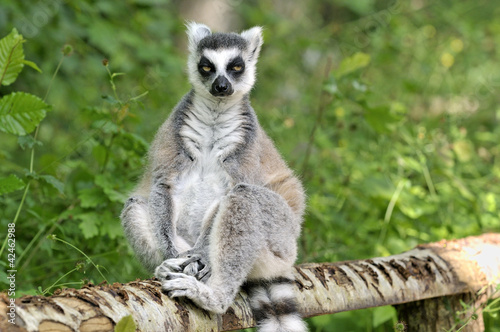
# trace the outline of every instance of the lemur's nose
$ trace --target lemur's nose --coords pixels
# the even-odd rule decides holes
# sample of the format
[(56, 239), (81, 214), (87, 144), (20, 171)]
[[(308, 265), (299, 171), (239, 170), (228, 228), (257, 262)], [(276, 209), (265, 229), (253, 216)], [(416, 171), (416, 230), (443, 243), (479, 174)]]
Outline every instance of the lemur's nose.
[(218, 76), (215, 80), (212, 85), (211, 91), (210, 91), (212, 95), (217, 96), (227, 96), (232, 94), (233, 90), (231, 84), (227, 78), (223, 76)]
[(215, 90), (218, 92), (223, 92), (227, 91), (228, 87), (228, 85), (224, 83), (222, 83), (220, 84), (215, 86)]

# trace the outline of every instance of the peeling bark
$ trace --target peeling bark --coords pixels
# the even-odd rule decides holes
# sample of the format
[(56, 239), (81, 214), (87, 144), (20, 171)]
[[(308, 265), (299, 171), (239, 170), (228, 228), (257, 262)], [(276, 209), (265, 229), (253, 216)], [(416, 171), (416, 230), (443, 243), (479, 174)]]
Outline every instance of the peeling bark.
[[(436, 318), (440, 323), (439, 328), (451, 327), (453, 320), (450, 313), (438, 310), (437, 315), (429, 316), (437, 307), (436, 300), (429, 299), (446, 297), (450, 299), (473, 295), (487, 285), (486, 297), (500, 277), (500, 234), (487, 234), (453, 241), (444, 241), (423, 245), (402, 254), (386, 257), (336, 263), (304, 264), (296, 266), (296, 293), (301, 313), (306, 317), (385, 305), (411, 304), (397, 307), (410, 331), (437, 331), (433, 328), (419, 330), (419, 326), (436, 326)], [(250, 308), (247, 294), (241, 291), (234, 303), (224, 315), (217, 315), (198, 308), (187, 299), (172, 300), (160, 291), (160, 284), (156, 279), (132, 281), (126, 284), (98, 285), (88, 285), (79, 290), (71, 289), (60, 290), (50, 297), (26, 296), (16, 300), (16, 325), (10, 324), (6, 313), (9, 300), (5, 294), (0, 294), (0, 331), (111, 331), (121, 318), (131, 314), (140, 331), (222, 331), (251, 327), (255, 325)], [(426, 310), (428, 316), (422, 316), (422, 305)], [(478, 327), (469, 331), (481, 331), (480, 321)], [(421, 312), (419, 317), (413, 312)]]

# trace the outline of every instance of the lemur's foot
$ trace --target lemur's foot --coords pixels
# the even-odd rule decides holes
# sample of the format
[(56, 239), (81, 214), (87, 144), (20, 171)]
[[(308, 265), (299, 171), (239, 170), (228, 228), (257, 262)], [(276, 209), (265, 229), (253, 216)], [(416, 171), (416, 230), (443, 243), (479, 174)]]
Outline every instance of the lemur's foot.
[(172, 298), (177, 297), (194, 297), (197, 293), (198, 285), (199, 281), (195, 277), (187, 275), (183, 273), (179, 273), (169, 272), (162, 281), (162, 290), (166, 292), (168, 296)]
[(183, 273), (178, 273), (170, 272), (172, 273), (167, 273), (166, 278), (161, 281), (162, 285), (162, 290), (167, 293), (168, 296), (172, 298), (181, 297), (186, 297), (194, 301), (197, 305), (206, 310), (217, 313), (224, 313), (232, 301), (232, 299), (227, 297), (222, 290), (216, 292), (205, 284), (196, 279), (195, 277), (187, 275)]

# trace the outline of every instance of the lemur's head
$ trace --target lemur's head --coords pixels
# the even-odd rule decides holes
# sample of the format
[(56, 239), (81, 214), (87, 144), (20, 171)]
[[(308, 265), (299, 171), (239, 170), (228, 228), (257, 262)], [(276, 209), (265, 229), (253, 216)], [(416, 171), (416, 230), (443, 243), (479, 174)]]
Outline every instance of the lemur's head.
[(245, 31), (240, 34), (234, 33), (214, 33), (205, 25), (192, 22), (187, 24), (187, 31), (189, 42), (188, 74), (190, 82), (197, 93), (206, 97), (220, 99), (234, 96), (240, 98), (251, 90), (255, 82), (256, 64), (263, 40), (261, 27), (255, 27)]

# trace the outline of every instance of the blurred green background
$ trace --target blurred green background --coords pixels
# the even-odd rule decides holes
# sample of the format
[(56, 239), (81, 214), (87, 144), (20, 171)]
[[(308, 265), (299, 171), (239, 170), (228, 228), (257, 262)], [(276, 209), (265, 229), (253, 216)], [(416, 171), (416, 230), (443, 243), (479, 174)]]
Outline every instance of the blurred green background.
[[(5, 230), (19, 209), (16, 232), (17, 295), (41, 293), (49, 294), (59, 287), (77, 287), (86, 282), (121, 282), (150, 277), (139, 265), (125, 241), (118, 217), (123, 203), (140, 174), (149, 142), (172, 108), (190, 88), (185, 74), (186, 54), (185, 20), (197, 20), (219, 31), (239, 31), (255, 25), (264, 26), (264, 44), (258, 66), (258, 80), (250, 99), (261, 123), (295, 172), (302, 178), (308, 194), (308, 206), (300, 246), (299, 262), (327, 262), (366, 258), (399, 253), (422, 243), (500, 231), (500, 104), (500, 7), (496, 1), (378, 1), (374, 0), (262, 1), (221, 0), (205, 1), (131, 0), (123, 1), (3, 0), (0, 6), (0, 38), (17, 28), (27, 41), (23, 45), (26, 58), (36, 63), (44, 73), (25, 67), (15, 84), (0, 87), (0, 96), (23, 90), (45, 99), (53, 107), (39, 127), (34, 152), (26, 143), (34, 140), (0, 132), (0, 178), (14, 174), (30, 186), (23, 204), (19, 210), (25, 188), (0, 196), (0, 227)], [(396, 320), (393, 308), (386, 307), (318, 317), (308, 320), (311, 331), (393, 331)], [(500, 331), (500, 320), (486, 314), (487, 331)], [(7, 288), (5, 275), (6, 253), (1, 254), (0, 289)], [(108, 59), (110, 73), (125, 73), (114, 77), (115, 95), (103, 59)], [(61, 49), (71, 44), (71, 54), (64, 56)], [(53, 233), (57, 239), (47, 239)]]

